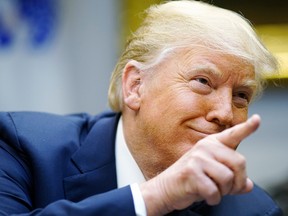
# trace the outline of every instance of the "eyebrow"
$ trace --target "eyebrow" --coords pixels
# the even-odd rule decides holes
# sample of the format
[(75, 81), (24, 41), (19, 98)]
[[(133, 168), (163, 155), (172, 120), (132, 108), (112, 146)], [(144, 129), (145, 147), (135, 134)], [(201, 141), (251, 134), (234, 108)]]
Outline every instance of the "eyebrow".
[(217, 77), (222, 78), (220, 77), (224, 74), (219, 70), (218, 71), (217, 67), (209, 64), (204, 65), (202, 64), (200, 65), (195, 65), (197, 66), (193, 67), (193, 69), (188, 71), (188, 73), (193, 73), (201, 71), (212, 75)]
[(243, 81), (245, 82), (241, 83), (242, 86), (252, 88), (253, 89), (257, 87), (257, 81), (256, 80), (249, 79), (245, 80)]

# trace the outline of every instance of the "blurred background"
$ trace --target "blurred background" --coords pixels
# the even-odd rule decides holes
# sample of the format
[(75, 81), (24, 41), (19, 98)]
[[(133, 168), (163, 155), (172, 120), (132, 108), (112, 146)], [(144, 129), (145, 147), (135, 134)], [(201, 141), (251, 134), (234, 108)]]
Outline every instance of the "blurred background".
[[(0, 111), (43, 111), (64, 114), (79, 112), (87, 112), (94, 114), (108, 109), (107, 100), (107, 93), (110, 75), (124, 44), (126, 36), (136, 29), (141, 19), (141, 12), (151, 4), (162, 2), (158, 0), (37, 0), (0, 0)], [(262, 117), (262, 124), (256, 134), (244, 141), (238, 149), (247, 157), (249, 176), (257, 183), (273, 195), (284, 209), (288, 201), (288, 131), (287, 127), (288, 117), (288, 0), (210, 0), (213, 4), (236, 11), (250, 20), (265, 43), (280, 61), (281, 67), (280, 74), (276, 76), (267, 75), (269, 84), (263, 96), (251, 105), (250, 114), (259, 113)]]

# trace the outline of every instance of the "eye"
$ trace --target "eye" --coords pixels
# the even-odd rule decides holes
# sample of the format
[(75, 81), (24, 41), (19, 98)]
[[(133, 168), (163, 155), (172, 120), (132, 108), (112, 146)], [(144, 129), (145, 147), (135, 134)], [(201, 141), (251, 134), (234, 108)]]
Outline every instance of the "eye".
[(204, 85), (209, 85), (209, 83), (208, 79), (201, 77), (200, 78), (196, 78), (195, 80)]
[(239, 92), (238, 94), (237, 92), (237, 97), (244, 99), (248, 101), (249, 101), (249, 95), (248, 97), (247, 93), (243, 92)]
[(237, 107), (243, 108), (248, 106), (251, 99), (251, 97), (249, 93), (244, 92), (240, 91), (242, 92), (236, 92), (233, 96), (234, 100), (233, 98), (235, 104), (236, 104)]
[(196, 93), (205, 95), (211, 93), (212, 89), (212, 85), (209, 79), (201, 76), (202, 77), (194, 77), (190, 82), (190, 88)]

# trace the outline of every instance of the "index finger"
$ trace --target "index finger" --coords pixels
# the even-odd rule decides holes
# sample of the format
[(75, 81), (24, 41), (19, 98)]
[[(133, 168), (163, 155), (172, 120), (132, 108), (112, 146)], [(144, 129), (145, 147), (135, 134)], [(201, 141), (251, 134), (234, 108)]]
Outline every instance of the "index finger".
[(223, 132), (216, 134), (215, 134), (217, 139), (225, 145), (231, 148), (236, 149), (242, 140), (247, 137), (255, 131), (256, 131), (260, 124), (261, 119), (259, 115), (255, 114), (253, 116), (248, 119), (248, 120), (233, 127), (223, 131)]

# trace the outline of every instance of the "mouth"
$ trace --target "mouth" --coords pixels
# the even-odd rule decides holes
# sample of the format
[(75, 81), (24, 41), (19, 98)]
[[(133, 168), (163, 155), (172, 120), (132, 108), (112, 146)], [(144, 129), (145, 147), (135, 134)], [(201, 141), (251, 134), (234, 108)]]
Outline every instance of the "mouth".
[(190, 128), (191, 129), (197, 133), (198, 134), (204, 137), (208, 136), (212, 134), (211, 132), (206, 132), (194, 129)]
[(197, 141), (202, 139), (210, 135), (212, 133), (204, 132), (203, 130), (199, 130), (191, 127), (188, 127), (189, 132), (191, 136), (192, 138), (193, 136), (193, 139), (197, 140)]
[(207, 136), (221, 132), (223, 130), (217, 129), (210, 129), (206, 130), (198, 128), (193, 127), (189, 127), (189, 129), (193, 130), (195, 132), (203, 137), (203, 138)]

